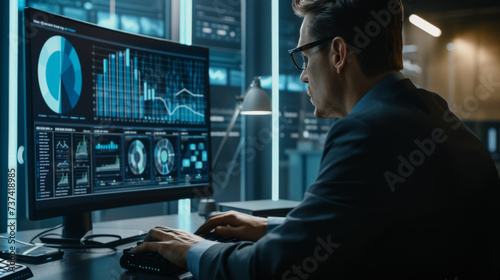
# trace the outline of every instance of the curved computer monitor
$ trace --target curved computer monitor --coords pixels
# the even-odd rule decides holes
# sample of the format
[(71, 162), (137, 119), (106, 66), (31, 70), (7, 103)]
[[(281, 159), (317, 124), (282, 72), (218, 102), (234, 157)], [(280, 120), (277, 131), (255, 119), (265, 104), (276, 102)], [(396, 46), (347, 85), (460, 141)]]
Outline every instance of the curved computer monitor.
[(33, 9), (27, 7), (25, 11), (25, 59), (26, 79), (25, 114), (26, 126), (28, 218), (34, 220), (65, 216), (63, 236), (77, 240), (91, 228), (90, 211), (133, 205), (212, 195), (209, 93), (209, 49), (183, 45), (164, 40), (117, 31)]

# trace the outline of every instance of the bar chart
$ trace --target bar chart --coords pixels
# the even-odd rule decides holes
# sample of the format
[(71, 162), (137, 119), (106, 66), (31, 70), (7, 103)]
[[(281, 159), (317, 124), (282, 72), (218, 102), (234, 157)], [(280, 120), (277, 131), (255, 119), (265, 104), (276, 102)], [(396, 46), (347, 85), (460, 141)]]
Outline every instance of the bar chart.
[[(92, 143), (94, 152), (93, 163), (95, 170), (93, 178), (96, 186), (113, 186), (121, 184), (123, 180), (122, 171), (123, 164), (122, 145), (121, 137), (117, 135), (94, 135)], [(79, 179), (84, 179), (81, 173)]]
[(150, 53), (128, 49), (116, 50), (94, 46), (93, 53), (95, 100), (95, 115), (99, 118), (114, 119), (123, 121), (160, 122), (171, 124), (205, 124), (207, 96), (205, 90), (207, 62), (187, 56), (177, 56), (166, 54)]

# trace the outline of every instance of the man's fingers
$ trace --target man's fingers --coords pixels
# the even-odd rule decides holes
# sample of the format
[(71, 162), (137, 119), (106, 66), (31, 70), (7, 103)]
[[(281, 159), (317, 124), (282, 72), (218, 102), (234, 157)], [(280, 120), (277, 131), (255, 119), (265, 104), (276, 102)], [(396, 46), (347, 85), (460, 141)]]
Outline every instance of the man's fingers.
[(173, 238), (173, 232), (166, 231), (158, 228), (157, 226), (149, 231), (145, 239), (145, 241), (165, 241), (172, 240)]
[(141, 244), (130, 251), (133, 253), (155, 252), (161, 255), (166, 259), (179, 266), (187, 268), (187, 263), (186, 259), (188, 250), (194, 245), (204, 240), (204, 239), (182, 230), (172, 229), (167, 227), (157, 226), (149, 231), (144, 243)]
[(195, 234), (202, 234), (210, 232), (213, 228), (213, 221), (209, 220), (207, 220), (204, 224), (199, 227), (195, 232)]
[(217, 226), (215, 229), (215, 233), (221, 236), (226, 237), (231, 237), (240, 238), (240, 231), (241, 229), (235, 227), (227, 226)]
[(156, 242), (144, 242), (139, 245), (135, 247), (131, 250), (131, 253), (137, 253), (154, 252), (158, 252), (159, 244)]
[(225, 214), (227, 215), (219, 215), (210, 217), (195, 233), (196, 234), (202, 234), (210, 232), (210, 231), (218, 226), (225, 225), (234, 225), (235, 220), (233, 215), (229, 215)]
[(170, 233), (175, 234), (177, 230), (178, 231), (181, 231), (177, 229), (173, 229), (165, 226), (155, 226), (155, 229), (160, 230), (166, 233)]
[(210, 232), (220, 221), (220, 219), (226, 215), (226, 212), (222, 212), (220, 213), (216, 213), (210, 216), (205, 222), (195, 233), (196, 234), (201, 234)]
[(174, 252), (171, 251), (171, 245), (175, 244), (169, 241), (165, 241), (161, 242), (144, 242), (141, 244), (135, 247), (131, 250), (131, 253), (136, 253), (134, 254), (150, 252), (155, 252), (161, 255), (166, 259), (171, 259)]
[(227, 214), (227, 212), (218, 212), (216, 213), (215, 213), (211, 215), (210, 215), (209, 219), (210, 218), (221, 216)]

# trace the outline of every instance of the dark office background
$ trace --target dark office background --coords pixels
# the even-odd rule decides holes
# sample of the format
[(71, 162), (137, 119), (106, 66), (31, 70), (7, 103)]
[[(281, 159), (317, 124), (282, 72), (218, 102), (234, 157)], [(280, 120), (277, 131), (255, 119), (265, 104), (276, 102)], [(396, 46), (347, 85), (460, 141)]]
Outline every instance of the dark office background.
[[(500, 82), (500, 5), (497, 0), (469, 1), (406, 0), (404, 39), (406, 45), (404, 74), (420, 86), (437, 92), (451, 103), (463, 105), (470, 101), (485, 78)], [(193, 0), (193, 44), (210, 47), (212, 134), (212, 151), (217, 150), (235, 107), (235, 97), (244, 93), (254, 76), (262, 76), (262, 86), (271, 96), (271, 0), (216, 1), (219, 6), (215, 10), (214, 1)], [(323, 141), (334, 120), (317, 120), (313, 114), (314, 108), (305, 94), (306, 89), (299, 79), (300, 72), (294, 67), (286, 51), (297, 45), (301, 20), (294, 15), (289, 2), (281, 0), (279, 13), (280, 33), (280, 151), (279, 156), (280, 178), (280, 198), (300, 200), (305, 189), (315, 178), (319, 165)], [(271, 128), (271, 116), (240, 116), (224, 149), (224, 153), (213, 174), (223, 174), (215, 180), (215, 197), (216, 202), (240, 200), (243, 196), (246, 200), (271, 198), (271, 143), (265, 132)], [(76, 1), (62, 0), (26, 0), (24, 5), (112, 28), (179, 41), (179, 23), (177, 10), (180, 0), (116, 0), (116, 16), (110, 16), (109, 0)], [(500, 87), (492, 87), (492, 92), (488, 100), (480, 100), (478, 108), (458, 113), (490, 149), (492, 155), (498, 162), (500, 141)], [(5, 12), (1, 22), (2, 35), (0, 68), (1, 112), (0, 154), (7, 155), (8, 129), (8, 77), (9, 19)], [(94, 212), (94, 221), (177, 213), (177, 201), (106, 210)], [(25, 190), (23, 165), (19, 165), (18, 177), (18, 205), (19, 229), (53, 226), (62, 222), (60, 218), (34, 222), (27, 222), (24, 203)], [(410, 24), (407, 17), (412, 13), (417, 13), (442, 28), (444, 34), (439, 38), (433, 38)], [(208, 20), (196, 13), (200, 8), (211, 13), (210, 26), (225, 25), (235, 36), (207, 36), (200, 31), (201, 23)], [(2, 155), (0, 179), (5, 187), (7, 180), (7, 157)], [(6, 192), (2, 191), (0, 206), (6, 210)], [(232, 173), (226, 173), (234, 156), (237, 162)], [(6, 215), (1, 215), (0, 231), (5, 231)], [(8, 1), (0, 1), (0, 10), (8, 11)], [(239, 146), (244, 151), (253, 150), (255, 154), (242, 153), (234, 155)], [(192, 210), (197, 211), (198, 199), (193, 199)], [(19, 141), (23, 136), (23, 127), (19, 126)], [(20, 87), (20, 110), (24, 90)], [(20, 78), (23, 69), (20, 62)], [(244, 185), (245, 194), (240, 193)], [(496, 138), (491, 135), (496, 131)]]

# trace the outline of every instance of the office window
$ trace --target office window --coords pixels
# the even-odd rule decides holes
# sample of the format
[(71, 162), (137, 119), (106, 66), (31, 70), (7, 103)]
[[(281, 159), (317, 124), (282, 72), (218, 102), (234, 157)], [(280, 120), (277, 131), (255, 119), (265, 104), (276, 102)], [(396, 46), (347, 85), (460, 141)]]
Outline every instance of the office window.
[(317, 119), (313, 113), (315, 109), (306, 93), (308, 87), (300, 79), (301, 72), (294, 65), (287, 50), (297, 47), (302, 19), (295, 15), (289, 1), (279, 1), (279, 44), (280, 100), (279, 104), (280, 112), (279, 154), (280, 168), (279, 173), (280, 199), (301, 200), (306, 189), (313, 182), (317, 175), (323, 145), (331, 125), (336, 120), (330, 119)]
[[(242, 38), (244, 34), (242, 30), (241, 13), (242, 1), (236, 0), (224, 0), (220, 1), (204, 0), (192, 0), (192, 16), (191, 29), (193, 45), (202, 45), (210, 48), (210, 70), (212, 134), (212, 147), (215, 154), (224, 137), (234, 112), (236, 103), (236, 96), (240, 96), (246, 88), (242, 88), (245, 74), (243, 57), (242, 48)], [(234, 201), (240, 198), (241, 173), (240, 166), (242, 159), (239, 155), (238, 149), (242, 144), (241, 136), (243, 117), (239, 116), (236, 121), (227, 141), (223, 147), (223, 151), (214, 169), (214, 186), (215, 192), (214, 196), (217, 201)]]
[(63, 7), (63, 12), (61, 13), (65, 16), (83, 21), (88, 21), (87, 13), (85, 9), (82, 9), (70, 7)]
[(201, 0), (194, 0), (193, 3), (193, 43), (213, 47), (220, 49), (226, 49), (239, 51), (241, 48), (242, 30), (241, 25), (241, 1), (223, 1)]

